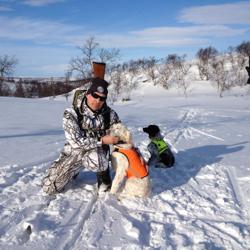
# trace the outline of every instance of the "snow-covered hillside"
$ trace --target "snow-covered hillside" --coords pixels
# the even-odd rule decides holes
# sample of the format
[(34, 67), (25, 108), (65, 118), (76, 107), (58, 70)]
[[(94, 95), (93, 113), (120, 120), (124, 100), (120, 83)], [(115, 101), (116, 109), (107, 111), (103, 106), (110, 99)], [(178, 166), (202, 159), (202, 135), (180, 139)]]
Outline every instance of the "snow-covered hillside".
[(71, 104), (64, 99), (54, 100), (6, 98), (0, 96), (0, 245), (1, 249), (116, 249), (250, 249), (250, 219), (249, 215), (250, 201), (250, 132), (250, 102), (249, 95), (244, 95), (246, 88), (239, 90), (235, 89), (220, 99), (215, 92), (203, 85), (196, 86), (187, 98), (181, 96), (177, 90), (168, 91), (147, 84), (132, 94), (132, 101), (124, 103), (117, 103), (112, 106), (118, 113), (121, 119), (131, 130), (136, 144), (147, 160), (149, 156), (147, 150), (148, 137), (142, 131), (142, 127), (152, 124), (159, 124), (163, 134), (175, 153), (177, 162), (173, 169), (161, 169), (151, 168), (152, 193), (150, 198), (144, 199), (117, 200), (109, 194), (99, 199), (95, 195), (95, 174), (83, 170), (80, 174), (67, 188), (63, 193), (50, 197), (46, 196), (41, 189), (41, 180), (53, 160), (57, 158), (64, 142), (64, 136), (61, 124), (64, 108)]

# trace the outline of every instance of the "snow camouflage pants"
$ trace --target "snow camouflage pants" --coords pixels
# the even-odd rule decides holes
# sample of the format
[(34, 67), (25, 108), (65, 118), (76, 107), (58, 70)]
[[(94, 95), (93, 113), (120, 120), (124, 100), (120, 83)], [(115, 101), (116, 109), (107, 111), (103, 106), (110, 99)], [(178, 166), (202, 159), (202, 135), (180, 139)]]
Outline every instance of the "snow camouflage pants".
[(107, 170), (109, 163), (109, 152), (101, 147), (100, 147), (84, 152), (80, 149), (68, 150), (70, 148), (65, 145), (64, 150), (60, 155), (59, 159), (54, 162), (48, 170), (46, 175), (44, 178), (42, 183), (43, 187), (43, 191), (49, 194), (53, 194), (62, 191), (66, 185), (75, 175), (79, 173), (81, 169), (85, 168), (89, 170), (94, 172), (98, 171), (99, 172)]

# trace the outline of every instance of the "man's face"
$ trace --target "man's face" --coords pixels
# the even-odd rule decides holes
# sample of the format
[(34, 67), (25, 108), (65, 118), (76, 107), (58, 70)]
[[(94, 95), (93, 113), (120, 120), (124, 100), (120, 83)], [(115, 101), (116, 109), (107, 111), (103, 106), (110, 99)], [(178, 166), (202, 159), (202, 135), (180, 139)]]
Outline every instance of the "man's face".
[(95, 93), (91, 93), (86, 95), (87, 101), (88, 106), (94, 111), (97, 111), (101, 109), (105, 102), (107, 97), (106, 96), (105, 94), (97, 92), (93, 92)]

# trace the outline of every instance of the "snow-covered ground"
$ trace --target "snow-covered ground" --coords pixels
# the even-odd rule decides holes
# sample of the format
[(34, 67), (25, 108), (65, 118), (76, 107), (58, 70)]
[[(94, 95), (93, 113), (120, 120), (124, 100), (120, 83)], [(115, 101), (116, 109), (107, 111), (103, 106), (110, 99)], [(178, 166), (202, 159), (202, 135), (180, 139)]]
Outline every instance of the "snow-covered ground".
[(183, 97), (175, 90), (166, 91), (147, 83), (132, 94), (132, 101), (113, 105), (122, 120), (132, 131), (135, 143), (147, 160), (149, 156), (146, 147), (149, 139), (142, 131), (142, 127), (154, 123), (159, 125), (163, 134), (175, 153), (177, 162), (173, 169), (150, 169), (152, 184), (152, 196), (146, 199), (117, 200), (109, 194), (99, 199), (95, 194), (96, 175), (87, 171), (82, 171), (76, 180), (69, 184), (65, 192), (52, 197), (46, 196), (41, 189), (41, 180), (53, 160), (57, 158), (64, 143), (64, 136), (61, 123), (63, 111), (70, 103), (62, 99), (56, 100), (22, 99), (0, 97), (0, 249), (155, 249), (250, 249), (250, 219), (249, 215), (250, 201), (250, 100), (249, 95), (241, 94), (247, 92), (246, 88), (233, 90), (222, 98), (218, 97), (215, 90), (200, 84), (192, 89), (187, 98)]

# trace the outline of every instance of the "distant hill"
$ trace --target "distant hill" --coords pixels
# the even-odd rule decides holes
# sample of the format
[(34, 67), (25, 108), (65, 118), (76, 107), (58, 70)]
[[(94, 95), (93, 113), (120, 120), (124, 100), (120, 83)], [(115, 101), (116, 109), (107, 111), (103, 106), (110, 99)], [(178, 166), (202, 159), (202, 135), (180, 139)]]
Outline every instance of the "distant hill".
[(76, 88), (82, 86), (90, 81), (90, 79), (85, 79), (69, 80), (62, 77), (39, 78), (25, 77), (26, 78), (18, 77), (8, 77), (0, 80), (0, 96), (11, 96), (15, 97), (34, 98), (38, 98), (66, 94)]

